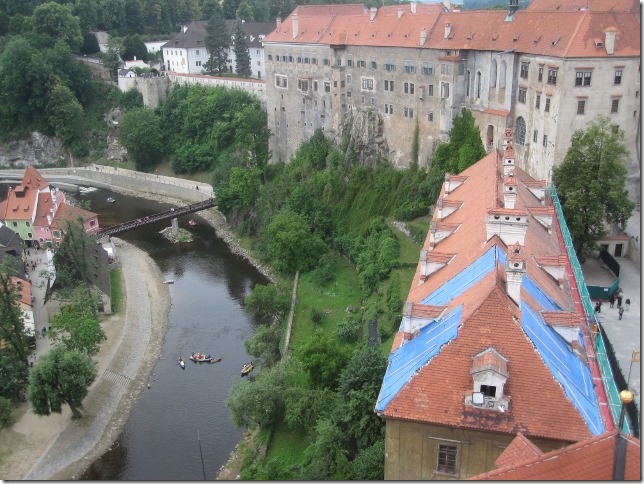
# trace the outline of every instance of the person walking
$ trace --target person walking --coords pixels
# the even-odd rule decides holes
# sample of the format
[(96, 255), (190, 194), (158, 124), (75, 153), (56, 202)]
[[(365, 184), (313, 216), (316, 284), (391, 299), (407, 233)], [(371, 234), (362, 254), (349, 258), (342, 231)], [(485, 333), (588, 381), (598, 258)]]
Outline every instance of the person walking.
[(618, 311), (619, 319), (620, 320), (622, 320), (623, 312), (624, 312), (624, 308), (621, 306), (620, 306)]
[(631, 302), (629, 298), (628, 297), (625, 301), (625, 310), (628, 311), (630, 307)]
[(617, 296), (617, 308), (621, 308), (622, 306), (622, 302), (623, 296), (621, 292), (619, 292)]
[(611, 293), (610, 297), (609, 298), (610, 308), (612, 308), (614, 307), (615, 299), (615, 293)]
[(601, 313), (601, 308), (602, 302), (598, 300), (595, 305), (595, 307), (594, 309), (596, 313)]

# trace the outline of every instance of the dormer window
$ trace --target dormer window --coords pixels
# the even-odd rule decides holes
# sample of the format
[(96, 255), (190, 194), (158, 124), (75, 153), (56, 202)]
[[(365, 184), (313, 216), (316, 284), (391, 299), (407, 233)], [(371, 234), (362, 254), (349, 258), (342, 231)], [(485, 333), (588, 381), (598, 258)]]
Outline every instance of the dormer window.
[(479, 408), (501, 412), (507, 411), (509, 407), (509, 397), (504, 394), (504, 387), (509, 377), (507, 366), (508, 360), (492, 347), (489, 348), (475, 355), (473, 359), (470, 371), (473, 381), (472, 393), (466, 396), (465, 400), (465, 404)]

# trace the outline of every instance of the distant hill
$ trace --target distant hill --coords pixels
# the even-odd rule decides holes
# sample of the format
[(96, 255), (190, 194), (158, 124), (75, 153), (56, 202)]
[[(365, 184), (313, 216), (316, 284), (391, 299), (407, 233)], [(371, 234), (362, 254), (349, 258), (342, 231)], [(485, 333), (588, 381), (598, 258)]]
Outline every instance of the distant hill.
[[(462, 9), (467, 10), (499, 9), (503, 10), (508, 8), (509, 4), (509, 0), (463, 0)], [(519, 9), (525, 9), (529, 4), (531, 0), (519, 0)]]

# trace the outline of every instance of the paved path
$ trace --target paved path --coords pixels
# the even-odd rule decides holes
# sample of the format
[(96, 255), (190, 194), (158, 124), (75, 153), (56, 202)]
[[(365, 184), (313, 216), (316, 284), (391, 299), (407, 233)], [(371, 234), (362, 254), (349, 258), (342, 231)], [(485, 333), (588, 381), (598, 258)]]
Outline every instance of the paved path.
[[(90, 389), (90, 393), (83, 403), (83, 418), (78, 421), (71, 421), (38, 460), (23, 479), (28, 480), (40, 480), (47, 479), (84, 457), (98, 444), (124, 395), (134, 399), (145, 383), (133, 384), (145, 357), (151, 354), (146, 352), (150, 340), (152, 323), (151, 290), (149, 283), (144, 276), (145, 257), (135, 253), (138, 249), (123, 242), (116, 253), (122, 264), (127, 299), (135, 304), (127, 304), (123, 326), (117, 335), (114, 347), (106, 357), (103, 365), (99, 365), (99, 376)], [(127, 414), (123, 414), (116, 422), (112, 422), (112, 428), (117, 427), (127, 419)]]

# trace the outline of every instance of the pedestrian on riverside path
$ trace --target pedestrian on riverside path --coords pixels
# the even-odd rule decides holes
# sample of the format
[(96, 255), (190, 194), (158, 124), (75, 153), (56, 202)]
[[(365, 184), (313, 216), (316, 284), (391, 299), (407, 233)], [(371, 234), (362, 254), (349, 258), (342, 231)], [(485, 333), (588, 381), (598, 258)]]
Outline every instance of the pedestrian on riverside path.
[(622, 316), (624, 311), (624, 308), (621, 306), (620, 305), (618, 312), (619, 316), (619, 320), (622, 320)]
[(630, 307), (630, 303), (631, 303), (630, 299), (627, 298), (625, 301), (625, 310), (627, 310), (628, 311)]
[(619, 292), (617, 298), (617, 308), (621, 308), (622, 306), (622, 302), (623, 296), (621, 292)]
[(614, 307), (615, 299), (615, 294), (613, 293), (612, 292), (609, 298), (610, 308), (612, 308)]
[(597, 301), (594, 309), (596, 313), (601, 313), (601, 307), (602, 303), (601, 301)]

